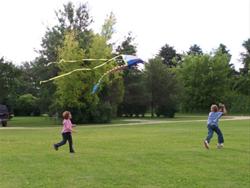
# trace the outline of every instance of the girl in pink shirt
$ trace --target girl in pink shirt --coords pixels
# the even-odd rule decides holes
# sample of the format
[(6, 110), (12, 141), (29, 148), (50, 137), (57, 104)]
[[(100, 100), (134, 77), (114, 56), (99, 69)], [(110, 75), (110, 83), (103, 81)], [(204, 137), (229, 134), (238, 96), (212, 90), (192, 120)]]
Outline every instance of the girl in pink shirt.
[(69, 144), (69, 147), (70, 153), (74, 153), (73, 144), (72, 136), (71, 134), (73, 130), (72, 128), (73, 126), (73, 124), (72, 124), (70, 119), (72, 118), (71, 113), (69, 111), (65, 111), (64, 113), (63, 111), (63, 116), (64, 120), (63, 121), (62, 136), (63, 140), (60, 142), (56, 144), (54, 144), (54, 149), (57, 150), (59, 149), (57, 148), (65, 144), (66, 144), (67, 140)]

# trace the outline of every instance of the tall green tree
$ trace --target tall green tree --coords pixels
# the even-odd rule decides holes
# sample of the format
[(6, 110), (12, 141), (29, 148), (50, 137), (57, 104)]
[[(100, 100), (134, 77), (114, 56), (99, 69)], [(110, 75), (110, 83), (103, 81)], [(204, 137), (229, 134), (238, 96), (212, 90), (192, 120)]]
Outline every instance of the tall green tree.
[(167, 44), (165, 44), (161, 49), (158, 55), (163, 59), (163, 63), (169, 67), (171, 68), (172, 67), (176, 67), (181, 58), (181, 57), (176, 51), (174, 48), (175, 47), (170, 46)]
[(44, 56), (49, 62), (53, 62), (57, 60), (58, 60), (58, 50), (63, 44), (65, 33), (72, 30), (78, 31), (76, 37), (79, 42), (80, 48), (84, 49), (88, 48), (89, 43), (91, 39), (92, 33), (92, 31), (88, 29), (89, 26), (92, 22), (87, 5), (88, 4), (80, 4), (79, 6), (75, 6), (72, 2), (68, 2), (68, 3), (63, 5), (63, 9), (59, 9), (56, 13), (57, 20), (57, 24), (51, 28), (47, 28), (45, 35), (42, 40), (42, 44), (41, 44), (43, 48), (40, 52), (42, 56)]
[[(93, 86), (104, 73), (108, 70), (114, 66), (115, 62), (112, 62), (101, 68), (94, 71), (87, 71), (77, 72), (61, 79), (56, 80), (57, 89), (56, 94), (57, 94), (57, 98), (55, 106), (59, 106), (64, 109), (67, 108), (72, 110), (77, 122), (105, 122), (110, 121), (111, 115), (112, 110), (111, 101), (105, 101), (102, 97), (103, 88), (107, 87), (111, 81), (108, 76), (104, 79), (97, 94), (93, 94), (91, 93)], [(85, 57), (85, 52), (80, 48), (79, 43), (76, 38), (75, 32), (68, 32), (65, 37), (65, 39), (63, 47), (59, 49), (59, 59), (69, 59), (80, 60)], [(89, 49), (89, 56), (97, 58), (110, 58), (111, 56), (112, 49), (107, 43), (106, 39), (98, 34), (96, 34), (93, 38), (92, 42)], [(88, 63), (83, 62), (75, 63), (64, 62), (59, 65), (60, 70), (60, 74), (65, 73), (77, 68), (82, 68), (82, 66), (92, 68), (101, 62), (95, 62)], [(119, 78), (119, 74), (113, 74), (113, 76)]]
[(184, 96), (182, 106), (185, 111), (196, 112), (202, 111), (206, 111), (212, 103), (217, 103), (226, 101), (229, 90), (229, 77), (230, 71), (229, 62), (229, 58), (227, 54), (217, 53), (213, 55), (204, 54), (199, 56), (191, 55), (185, 56), (183, 60), (182, 66), (179, 70), (182, 81), (184, 88)]
[(129, 32), (127, 36), (126, 36), (124, 41), (117, 47), (116, 52), (116, 53), (121, 54), (136, 55), (137, 49), (135, 44), (134, 43), (134, 37), (133, 37), (131, 32)]
[(145, 76), (144, 72), (142, 72), (136, 69), (135, 69), (127, 71), (126, 77), (125, 75), (124, 77), (124, 84), (126, 88), (123, 100), (123, 102), (119, 107), (118, 115), (120, 116), (124, 115), (129, 116), (140, 116), (138, 115), (144, 116), (147, 111), (149, 104), (149, 93), (147, 92)]
[(186, 53), (189, 55), (202, 55), (203, 53), (202, 49), (200, 48), (201, 47), (196, 44), (195, 44), (190, 47), (188, 52)]
[(149, 60), (149, 64), (146, 64), (146, 72), (145, 70), (146, 78), (147, 90), (148, 90), (151, 108), (151, 116), (153, 117), (156, 112), (157, 116), (162, 115), (170, 117), (173, 117), (174, 114), (177, 109), (177, 103), (176, 96), (177, 98), (178, 85), (177, 80), (174, 73), (166, 65), (162, 63), (162, 59), (160, 57), (156, 57), (156, 58)]
[(15, 66), (12, 62), (5, 61), (3, 57), (1, 58), (0, 59), (0, 104), (5, 104), (9, 106), (9, 107), (13, 109), (15, 107), (17, 98), (20, 94), (22, 85), (24, 85), (21, 79), (20, 80), (21, 76), (22, 73), (19, 68)]
[(249, 39), (245, 41), (244, 41), (242, 45), (245, 49), (245, 50), (246, 51), (241, 53), (241, 59), (243, 66), (244, 67), (240, 69), (240, 73), (234, 76), (232, 91), (231, 101), (232, 103), (232, 111), (238, 113), (249, 113), (250, 109), (250, 39)]
[[(117, 71), (110, 74), (105, 77), (100, 87), (98, 94), (100, 101), (100, 103), (106, 103), (106, 105), (110, 105), (112, 109), (112, 115), (115, 116), (117, 109), (117, 107), (122, 101), (123, 96), (124, 92), (124, 88), (122, 78), (122, 73)], [(112, 49), (110, 45), (107, 44), (107, 38), (102, 36), (98, 34), (97, 33), (94, 37), (89, 51), (90, 57), (101, 58), (111, 58), (112, 53)], [(96, 78), (95, 81), (96, 83), (100, 77), (107, 71), (117, 66), (117, 62), (111, 62), (102, 68), (95, 71)]]
[(116, 24), (116, 20), (115, 16), (113, 12), (111, 12), (107, 18), (106, 18), (104, 23), (102, 27), (101, 36), (103, 36), (107, 41), (111, 39), (111, 38), (114, 33), (114, 25)]
[[(144, 76), (144, 73), (140, 71), (135, 68), (127, 70), (124, 70), (123, 78), (125, 91), (124, 92), (123, 102), (119, 105), (118, 115), (120, 116), (125, 115), (130, 116), (137, 115), (135, 116), (142, 115), (142, 116), (145, 114), (148, 107), (148, 100), (147, 93)], [(134, 43), (134, 38), (131, 33), (127, 33), (129, 34), (126, 36), (124, 41), (117, 47), (116, 52), (119, 54), (136, 55), (137, 49), (136, 50), (136, 45)]]
[[(91, 75), (88, 73), (75, 73), (57, 80), (56, 79), (57, 91), (56, 90), (57, 98), (57, 103), (62, 107), (68, 108), (71, 107), (76, 107), (80, 108), (83, 104), (83, 100), (80, 100), (83, 94), (86, 93), (90, 93), (88, 92), (87, 92), (90, 88), (91, 87), (83, 83), (84, 80), (88, 80)], [(67, 33), (66, 33), (63, 47), (59, 49), (59, 59), (74, 60), (81, 60), (84, 56), (84, 51), (79, 47), (79, 43), (77, 41), (75, 37), (75, 33), (73, 32), (69, 32)], [(80, 67), (80, 65), (76, 63), (63, 62), (63, 63), (58, 64), (60, 70), (59, 74), (63, 74), (71, 71), (75, 69)]]
[(15, 109), (15, 115), (19, 115), (26, 116), (34, 115), (38, 116), (40, 115), (39, 104), (39, 99), (31, 94), (26, 94), (19, 96), (17, 100), (17, 107)]
[(250, 73), (249, 74), (250, 68), (249, 70), (250, 64), (250, 37), (249, 39), (243, 42), (242, 46), (243, 46), (245, 50), (246, 51), (241, 53), (241, 58), (243, 66), (242, 70), (241, 68), (241, 73), (244, 75), (249, 75)]
[[(63, 46), (65, 38), (66, 33), (75, 30), (76, 39), (79, 43), (79, 47), (84, 50), (85, 57), (88, 58), (88, 50), (92, 39), (93, 33), (89, 28), (89, 27), (92, 22), (92, 18), (90, 17), (88, 8), (87, 4), (83, 4), (75, 5), (71, 2), (67, 2), (69, 3), (63, 5), (63, 8), (58, 10), (55, 12), (57, 20), (56, 24), (52, 27), (48, 27), (46, 32), (42, 40), (41, 46), (43, 50), (40, 50), (40, 56), (35, 59), (32, 65), (32, 67), (37, 74), (37, 80), (45, 80), (51, 77), (57, 76), (60, 70), (56, 64), (50, 64), (50, 62), (55, 62), (60, 60), (59, 55), (59, 51)], [(55, 96), (56, 88), (53, 82), (51, 82), (39, 86), (40, 103), (41, 111), (43, 112), (47, 112), (49, 111), (48, 107), (52, 105), (53, 101), (55, 101)]]

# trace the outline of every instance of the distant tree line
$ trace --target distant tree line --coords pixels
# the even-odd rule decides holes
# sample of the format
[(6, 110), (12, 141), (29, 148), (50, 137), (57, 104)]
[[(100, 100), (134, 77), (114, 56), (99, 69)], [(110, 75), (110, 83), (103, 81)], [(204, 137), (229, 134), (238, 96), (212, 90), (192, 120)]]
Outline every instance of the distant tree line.
[(105, 79), (98, 93), (94, 95), (91, 92), (93, 85), (104, 72), (115, 66), (114, 62), (97, 71), (79, 72), (55, 81), (40, 85), (39, 81), (68, 72), (76, 68), (93, 67), (100, 62), (81, 62), (75, 63), (63, 62), (59, 64), (53, 64), (49, 62), (57, 62), (62, 59), (69, 60), (80, 60), (86, 58), (111, 58), (119, 54), (136, 55), (137, 50), (131, 33), (130, 32), (119, 45), (110, 43), (116, 22), (115, 16), (112, 12), (105, 20), (100, 33), (95, 33), (91, 28), (92, 19), (90, 15), (86, 4), (75, 5), (69, 2), (56, 12), (57, 24), (47, 30), (42, 40), (41, 49), (37, 58), (30, 62), (25, 62), (21, 66), (17, 66), (3, 58), (0, 59), (0, 103), (8, 105), (9, 109), (16, 115), (38, 115), (46, 113), (52, 116), (66, 110), (70, 110), (73, 114), (75, 122), (79, 123), (96, 122), (109, 122), (113, 117), (122, 116), (144, 116), (147, 112), (153, 116), (174, 117), (175, 112), (207, 112), (211, 104), (215, 103), (224, 102), (232, 113), (250, 113), (250, 38), (242, 43), (245, 51), (241, 53), (241, 60), (243, 67), (238, 72), (231, 63), (231, 53), (224, 44), (219, 44), (218, 48), (209, 53), (203, 53), (202, 49), (196, 44), (192, 45), (188, 51), (180, 54), (171, 46), (166, 44), (161, 48), (156, 56), (151, 58), (145, 65), (145, 70), (132, 69), (114, 73)]

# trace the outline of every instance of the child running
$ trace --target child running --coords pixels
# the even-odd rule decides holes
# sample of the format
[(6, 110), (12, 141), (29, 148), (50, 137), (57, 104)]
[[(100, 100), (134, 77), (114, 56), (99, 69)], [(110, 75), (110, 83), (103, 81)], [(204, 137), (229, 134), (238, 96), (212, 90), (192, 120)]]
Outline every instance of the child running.
[(225, 106), (226, 105), (221, 104), (219, 110), (217, 105), (213, 104), (211, 107), (211, 112), (209, 114), (207, 122), (208, 134), (207, 138), (205, 139), (204, 144), (207, 149), (209, 149), (209, 145), (210, 141), (213, 136), (213, 133), (216, 132), (218, 136), (218, 142), (217, 147), (218, 149), (223, 148), (223, 146), (224, 140), (223, 135), (219, 127), (218, 122), (222, 115), (226, 114), (227, 112)]
[(69, 145), (69, 149), (70, 153), (75, 153), (74, 149), (73, 148), (73, 142), (71, 132), (72, 134), (73, 128), (72, 129), (73, 125), (73, 123), (72, 125), (70, 118), (71, 120), (72, 116), (70, 112), (69, 111), (65, 111), (64, 113), (63, 111), (63, 119), (64, 117), (63, 123), (62, 136), (63, 140), (62, 141), (58, 143), (53, 145), (55, 150), (58, 150), (59, 147), (63, 145), (68, 141)]

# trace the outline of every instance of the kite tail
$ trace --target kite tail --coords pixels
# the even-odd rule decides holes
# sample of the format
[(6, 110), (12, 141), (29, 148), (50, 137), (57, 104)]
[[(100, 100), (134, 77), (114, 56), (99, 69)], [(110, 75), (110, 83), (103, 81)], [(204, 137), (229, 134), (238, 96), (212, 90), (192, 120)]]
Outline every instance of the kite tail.
[(57, 76), (51, 78), (47, 80), (40, 81), (40, 84), (50, 82), (48, 81), (56, 80), (56, 79), (64, 77), (71, 74), (75, 72), (82, 71), (88, 71), (93, 69), (87, 68), (82, 68), (80, 69), (76, 69), (67, 73)]
[(97, 84), (95, 84), (92, 90), (92, 94), (96, 93), (100, 85), (100, 84), (102, 81), (104, 77), (113, 72), (121, 70), (129, 66), (127, 65), (120, 65), (122, 66), (117, 66), (110, 70), (104, 73), (98, 81)]
[(100, 83), (96, 83), (98, 84), (95, 84), (92, 90), (91, 94), (95, 94), (97, 91), (99, 87)]
[(93, 68), (93, 69), (97, 69), (105, 65), (111, 61), (117, 59), (118, 57), (122, 57), (122, 55), (118, 55), (114, 57), (99, 65)]
[[(82, 61), (105, 61), (105, 62), (93, 68), (84, 68), (76, 69), (67, 73), (57, 76), (51, 78), (47, 80), (40, 81), (40, 84), (46, 83), (62, 77), (67, 76), (75, 72), (82, 71), (88, 71), (92, 70), (97, 69), (105, 65), (111, 61), (117, 59), (118, 57), (122, 57), (122, 55), (118, 55), (110, 59), (90, 59), (74, 60), (66, 60), (62, 59), (58, 62), (59, 64), (65, 62), (70, 62), (70, 63)], [(52, 62), (48, 64), (48, 65), (56, 63), (57, 62)]]

